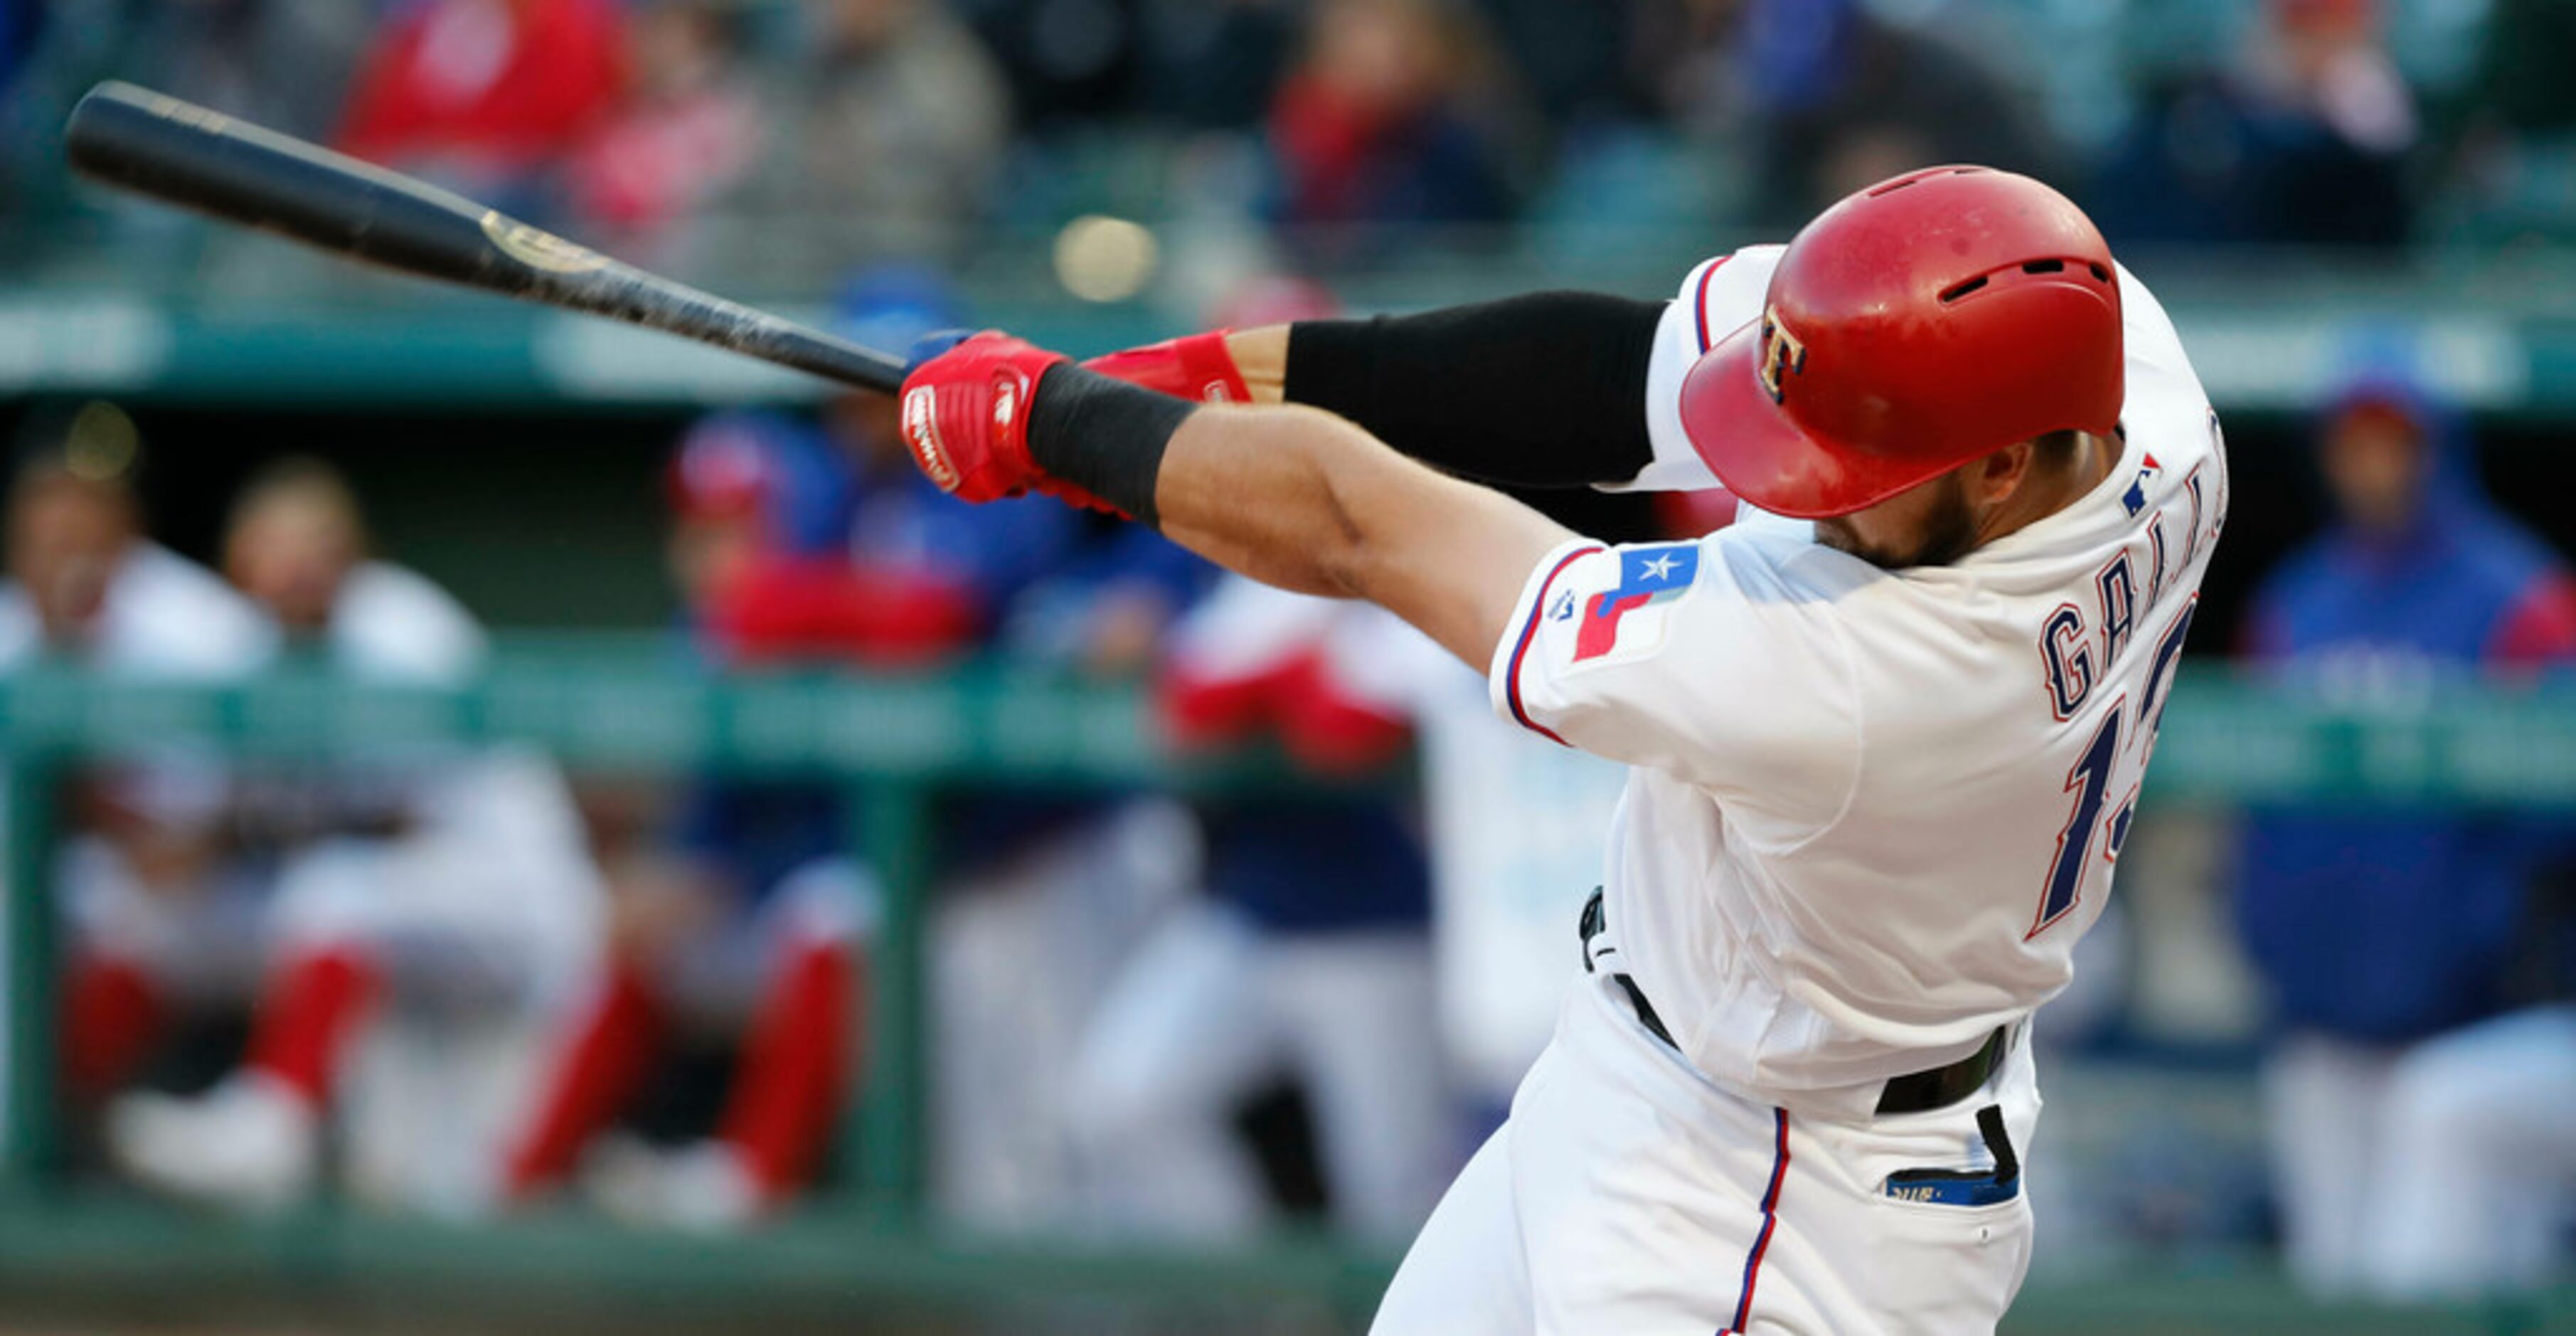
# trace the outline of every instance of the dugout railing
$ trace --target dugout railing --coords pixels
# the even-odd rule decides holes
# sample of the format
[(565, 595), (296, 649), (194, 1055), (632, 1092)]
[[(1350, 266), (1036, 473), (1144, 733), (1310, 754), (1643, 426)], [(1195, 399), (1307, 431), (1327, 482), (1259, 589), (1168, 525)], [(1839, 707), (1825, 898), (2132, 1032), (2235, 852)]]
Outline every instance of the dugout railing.
[[(672, 1311), (742, 1303), (822, 1313), (987, 1310), (1080, 1301), (1148, 1306), (1257, 1303), (1274, 1320), (1306, 1310), (1320, 1331), (1352, 1323), (1382, 1286), (1392, 1259), (1303, 1238), (1235, 1254), (958, 1238), (925, 1215), (923, 907), (931, 879), (933, 802), (942, 792), (996, 785), (1065, 791), (1234, 790), (1305, 783), (1260, 754), (1182, 762), (1162, 749), (1136, 691), (992, 664), (905, 678), (799, 672), (717, 679), (690, 674), (641, 641), (512, 644), (479, 682), (455, 691), (364, 686), (303, 666), (227, 687), (122, 682), (51, 666), (0, 679), (6, 834), (6, 1120), (0, 1127), (0, 1309), (13, 1297), (395, 1293), (443, 1304), (579, 1298)], [(50, 884), (61, 778), (91, 761), (181, 750), (249, 759), (320, 762), (498, 742), (533, 744), (579, 771), (667, 777), (704, 771), (845, 781), (855, 832), (884, 887), (869, 1076), (845, 1138), (845, 1189), (777, 1228), (727, 1242), (640, 1238), (567, 1213), (487, 1225), (443, 1225), (368, 1217), (324, 1202), (287, 1218), (253, 1223), (189, 1214), (68, 1178), (55, 1088), (59, 930)], [(2354, 704), (2202, 670), (2185, 672), (2166, 713), (2148, 788), (2158, 808), (2313, 798), (2352, 804), (2576, 809), (2576, 685), (2423, 684)], [(2029, 1293), (2010, 1331), (2518, 1331), (2576, 1329), (2576, 1298), (2441, 1313), (2310, 1310), (2259, 1268), (2222, 1267), (2200, 1274)]]

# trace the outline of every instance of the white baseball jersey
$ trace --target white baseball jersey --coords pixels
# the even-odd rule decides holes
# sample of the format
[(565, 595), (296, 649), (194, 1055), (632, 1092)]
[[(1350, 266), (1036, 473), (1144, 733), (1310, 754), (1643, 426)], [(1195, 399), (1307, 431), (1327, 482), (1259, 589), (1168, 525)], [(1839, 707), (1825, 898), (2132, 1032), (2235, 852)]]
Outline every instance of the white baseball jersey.
[[(15, 581), (0, 586), (0, 671), (17, 669), (50, 654), (114, 678), (168, 681), (222, 681), (246, 676), (268, 665), (278, 648), (275, 629), (252, 604), (210, 571), (148, 540), (129, 544), (109, 578), (102, 603), (77, 644), (48, 644), (32, 598)], [(116, 767), (109, 782), (118, 802), (178, 827), (211, 820), (227, 797), (227, 767), (208, 755), (186, 750), (155, 749), (150, 761)]]
[[(104, 672), (140, 679), (223, 679), (244, 675), (266, 665), (277, 649), (276, 631), (256, 607), (211, 572), (149, 541), (137, 541), (121, 556), (96, 617), (82, 645), (50, 647), (55, 653), (73, 656)], [(13, 582), (0, 586), (0, 666), (16, 667), (46, 652), (43, 628), (27, 592)]]
[(332, 606), (328, 628), (329, 649), (336, 667), (362, 678), (430, 684), (455, 683), (480, 669), (487, 645), (483, 630), (448, 591), (408, 568), (370, 560), (347, 573)]
[[(1606, 857), (1607, 934), (1600, 967), (1631, 974), (1701, 1072), (1752, 1091), (1874, 1094), (1877, 1081), (1960, 1059), (2068, 983), (2071, 946), (2102, 909), (2228, 494), (2218, 424), (2164, 311), (2132, 274), (2121, 272), (2127, 375), (2120, 458), (2106, 479), (2076, 502), (1951, 564), (1890, 572), (1813, 541), (1811, 525), (1747, 510), (1734, 526), (1699, 542), (1616, 548), (1576, 541), (1549, 555), (1532, 574), (1490, 672), (1495, 709), (1541, 734), (1633, 766)], [(1696, 268), (1662, 322), (1648, 384), (1655, 459), (1630, 486), (1673, 489), (1716, 485), (1681, 431), (1678, 394), (1685, 371), (1711, 343), (1757, 318), (1781, 248), (1766, 245)]]

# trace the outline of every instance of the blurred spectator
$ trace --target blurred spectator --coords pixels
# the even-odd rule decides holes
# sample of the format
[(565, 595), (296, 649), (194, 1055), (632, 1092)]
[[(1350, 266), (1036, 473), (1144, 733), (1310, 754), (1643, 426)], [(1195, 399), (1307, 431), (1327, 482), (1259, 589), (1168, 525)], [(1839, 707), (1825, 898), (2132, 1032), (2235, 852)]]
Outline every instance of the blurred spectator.
[(752, 168), (763, 146), (761, 115), (750, 74), (739, 65), (737, 19), (724, 0), (648, 0), (633, 17), (629, 30), (631, 79), (618, 103), (585, 139), (566, 166), (569, 205), (587, 235), (595, 233), (629, 255), (650, 255), (655, 241), (737, 185)]
[[(984, 1230), (1070, 1229), (1085, 1224), (1085, 1170), (1078, 1143), (1079, 1051), (1086, 1024), (1117, 980), (1150, 925), (1194, 880), (1199, 850), (1189, 815), (1167, 797), (1111, 795), (1078, 798), (1004, 794), (948, 804), (943, 878), (931, 909), (929, 940), (936, 1141), (932, 1180), (943, 1219)], [(1103, 682), (1131, 681), (1150, 669), (1166, 627), (1214, 577), (1212, 567), (1148, 529), (1099, 518), (1071, 558), (1015, 597), (998, 646), (1015, 668), (1038, 667)]]
[(2052, 176), (2056, 149), (2025, 98), (1996, 72), (1986, 53), (1960, 48), (1937, 34), (1883, 19), (1861, 0), (1691, 0), (1685, 7), (1697, 41), (1679, 46), (1666, 83), (1669, 98), (1683, 122), (1718, 138), (1748, 137), (1754, 146), (1754, 209), (1764, 223), (1793, 227), (1852, 191), (1912, 168), (1946, 162), (1977, 162), (2046, 177)]
[(21, 466), (10, 493), (7, 544), (8, 586), (0, 592), (0, 662), (16, 663), (50, 656), (121, 674), (168, 677), (225, 677), (256, 667), (274, 650), (275, 635), (253, 609), (210, 573), (145, 538), (129, 480), (135, 459), (133, 425), (120, 410), (94, 403), (72, 422), (65, 448), (40, 453)]
[[(1079, 1052), (1070, 1115), (1113, 1227), (1205, 1241), (1245, 1235), (1268, 1219), (1264, 1191), (1233, 1118), (1263, 1082), (1293, 1075), (1304, 1090), (1336, 1224), (1382, 1244), (1405, 1239), (1427, 1214), (1449, 1169), (1454, 1129), (1436, 1034), (1428, 935), (1428, 872), (1418, 827), (1390, 796), (1242, 799), (1207, 812), (1207, 898), (1172, 914), (1137, 951), (1092, 1020)], [(1409, 740), (1409, 700), (1421, 675), (1441, 670), (1426, 643), (1382, 612), (1284, 593), (1232, 576), (1180, 626), (1167, 652), (1160, 691), (1166, 723), (1182, 745), (1234, 744), (1274, 732), (1305, 765), (1330, 776), (1361, 773), (1392, 758)]]
[(2232, 68), (2186, 77), (2149, 92), (2143, 109), (2103, 166), (2091, 209), (2115, 244), (2140, 241), (2395, 246), (2408, 239), (2413, 214), (2406, 181), (2407, 156), (2421, 135), (2415, 99), (2392, 60), (2377, 0), (2272, 0)]
[[(874, 925), (875, 889), (849, 852), (848, 817), (833, 785), (705, 777), (691, 783), (651, 845), (612, 859), (609, 950), (585, 1004), (556, 1047), (540, 1104), (512, 1151), (508, 1191), (522, 1201), (554, 1187), (588, 1151), (590, 1190), (613, 1216), (637, 1225), (705, 1229), (735, 1228), (785, 1204), (819, 1167), (861, 1051), (866, 941)], [(852, 620), (820, 616), (756, 646), (727, 631), (727, 607), (777, 562), (812, 563), (814, 584), (830, 582), (842, 560), (829, 552), (840, 517), (832, 501), (838, 466), (826, 446), (766, 420), (724, 415), (695, 427), (672, 462), (669, 557), (693, 660), (707, 666), (814, 655), (864, 662), (880, 642)], [(743, 1051), (713, 1136), (672, 1150), (604, 1132), (638, 1096), (683, 1019), (712, 1020), (745, 1033)], [(927, 624), (936, 649), (953, 646), (958, 621)], [(836, 581), (829, 588), (864, 606), (864, 589)]]
[[(324, 1116), (345, 1089), (360, 1040), (390, 1032), (404, 1015), (452, 1046), (478, 1021), (503, 1030), (529, 1027), (558, 1004), (592, 937), (598, 895), (567, 787), (549, 762), (522, 754), (335, 764), (324, 772), (271, 769), (239, 778), (231, 798), (235, 835), (254, 867), (274, 863), (273, 889), (261, 914), (263, 973), (248, 1050), (240, 1069), (200, 1097), (131, 1093), (109, 1110), (107, 1148), (129, 1175), (164, 1191), (244, 1208), (280, 1208), (309, 1190), (321, 1165)], [(227, 572), (283, 628), (290, 643), (358, 681), (416, 685), (454, 684), (480, 667), (483, 635), (451, 597), (415, 573), (372, 558), (356, 499), (334, 470), (312, 460), (287, 460), (254, 479), (237, 499), (226, 543)], [(352, 1180), (363, 1197), (453, 1213), (490, 1204), (498, 1143), (523, 1064), (483, 1062), (464, 1080), (377, 1098), (374, 1125), (391, 1135), (351, 1134)], [(424, 1120), (416, 1108), (425, 1096), (440, 1112)]]
[(1296, 0), (1147, 0), (1144, 10), (1145, 107), (1155, 118), (1187, 128), (1250, 129), (1258, 124), (1268, 106), (1292, 48), (1298, 20)]
[(0, 96), (12, 91), (18, 75), (40, 37), (45, 11), (39, 0), (8, 0), (0, 5)]
[[(202, 755), (160, 751), (143, 761), (109, 768), (74, 786), (70, 806), (72, 832), (59, 853), (54, 877), (68, 932), (62, 1044), (65, 1087), (76, 1105), (91, 1105), (132, 1076), (177, 1014), (243, 998), (256, 971), (263, 884), (229, 863), (221, 820), (227, 795), (227, 771)], [(137, 446), (131, 421), (114, 408), (93, 404), (73, 420), (62, 443), (23, 464), (8, 499), (7, 585), (0, 588), (0, 668), (54, 661), (122, 678), (217, 680), (248, 674), (268, 661), (275, 649), (275, 632), (253, 608), (210, 573), (144, 538), (129, 481)]]
[(1572, 6), (1555, 0), (1480, 0), (1517, 75), (1525, 81), (1538, 106), (1559, 129), (1582, 129), (1587, 121), (1636, 119), (1651, 112), (1653, 103), (1641, 44), (1657, 33), (1653, 23), (1662, 0), (1601, 0)]
[[(2506, 985), (2525, 935), (2543, 855), (2566, 844), (2566, 829), (2479, 813), (2423, 815), (2306, 807), (2257, 810), (2246, 819), (2237, 880), (2239, 926), (2271, 993), (2280, 1032), (2265, 1069), (2274, 1157), (2292, 1272), (2314, 1291), (2416, 1295), (2537, 1282), (2556, 1240), (2550, 1213), (2568, 1202), (2563, 1171), (2576, 1163), (2576, 1016), (2496, 1021), (2515, 1002)], [(2336, 701), (2402, 706), (2477, 673), (2576, 662), (2576, 584), (2562, 562), (2482, 497), (2462, 425), (2403, 373), (2375, 368), (2353, 381), (2322, 414), (2319, 463), (2335, 509), (2329, 529), (2274, 570), (2257, 595), (2245, 637), (2251, 659), (2287, 681)]]
[(2473, 234), (2500, 241), (2576, 235), (2576, 90), (2566, 71), (2576, 64), (2576, 8), (2557, 0), (2498, 0), (2485, 32), (2458, 154), (2449, 184), (2470, 209)]
[(1496, 223), (1507, 218), (1512, 203), (1490, 100), (1496, 91), (1481, 34), (1452, 0), (1319, 0), (1310, 17), (1301, 58), (1285, 78), (1270, 111), (1269, 134), (1279, 174), (1276, 220), (1293, 228), (1323, 229), (1310, 244), (1342, 256), (1384, 241), (1378, 234), (1388, 225)]
[(178, 0), (148, 8), (130, 42), (135, 59), (118, 73), (181, 98), (300, 137), (325, 138), (339, 118), (349, 84), (376, 13), (364, 0)]
[[(841, 785), (707, 778), (692, 784), (661, 846), (624, 861), (612, 881), (615, 919), (610, 958), (586, 1010), (561, 1047), (545, 1100), (513, 1155), (511, 1191), (524, 1199), (558, 1182), (634, 1097), (679, 1016), (711, 1017), (746, 1026), (743, 1054), (713, 1137), (672, 1151), (620, 1137), (599, 1145), (589, 1184), (607, 1210), (636, 1224), (705, 1229), (734, 1228), (783, 1207), (817, 1172), (846, 1095), (862, 1032), (863, 947), (874, 921), (875, 888), (850, 852), (854, 822)], [(1067, 555), (1077, 521), (1038, 502), (975, 508), (941, 494), (911, 466), (896, 436), (892, 397), (852, 392), (829, 404), (819, 429), (770, 414), (723, 413), (694, 427), (672, 464), (670, 566), (683, 595), (693, 655), (710, 666), (819, 661), (884, 668), (916, 665), (965, 653), (990, 633), (1014, 594)], [(903, 348), (931, 330), (964, 322), (953, 296), (928, 273), (890, 268), (862, 275), (846, 290), (832, 323), (839, 334), (870, 346)]]
[(236, 501), (225, 549), (226, 573), (233, 585), (266, 612), (296, 649), (328, 653), (334, 662), (372, 679), (453, 684), (479, 669), (484, 650), (484, 634), (448, 593), (412, 570), (374, 558), (356, 496), (334, 467), (310, 458), (292, 458), (270, 465), (250, 482)]
[[(715, 417), (680, 458), (681, 486), (740, 491), (751, 510), (707, 553), (684, 560), (711, 563), (703, 632), (725, 662), (830, 656), (887, 667), (936, 660), (967, 651), (992, 630), (1015, 594), (1066, 558), (1078, 536), (1079, 519), (1035, 500), (979, 507), (954, 501), (920, 476), (899, 440), (899, 405), (893, 396), (853, 391), (832, 398), (816, 427), (761, 413)], [(943, 280), (927, 269), (890, 265), (866, 271), (843, 289), (831, 327), (863, 346), (905, 349), (919, 334), (963, 324), (963, 311)]]
[(1100, 681), (1139, 679), (1152, 669), (1167, 627), (1201, 596), (1215, 574), (1202, 560), (1150, 530), (1102, 516), (1103, 529), (1090, 534), (1076, 553), (1019, 594), (1001, 631), (1000, 649), (1016, 661), (1061, 667)]
[[(1008, 73), (1012, 98), (1026, 123), (1040, 131), (1117, 116), (1132, 109), (1140, 46), (1172, 9), (1155, 7), (1155, 0), (964, 0), (956, 6), (967, 14)], [(1201, 10), (1214, 11), (1234, 2), (1187, 0)]]
[(2476, 88), (2482, 108), (2506, 126), (2521, 132), (2546, 133), (2576, 130), (2576, 84), (2565, 77), (2569, 60), (2576, 57), (2576, 10), (2556, 0), (2497, 0), (2487, 30)]
[(762, 225), (772, 230), (782, 214), (803, 241), (816, 248), (813, 268), (835, 269), (892, 255), (918, 256), (950, 253), (968, 241), (1008, 143), (1012, 111), (998, 69), (977, 38), (932, 0), (804, 0), (813, 29), (811, 49), (767, 80), (774, 100), (768, 118), (780, 142), (765, 154), (745, 207), (770, 216)]
[(339, 136), (339, 148), (358, 156), (455, 185), (472, 195), (527, 212), (540, 177), (610, 110), (624, 80), (627, 41), (616, 0), (421, 0), (390, 11), (361, 68)]

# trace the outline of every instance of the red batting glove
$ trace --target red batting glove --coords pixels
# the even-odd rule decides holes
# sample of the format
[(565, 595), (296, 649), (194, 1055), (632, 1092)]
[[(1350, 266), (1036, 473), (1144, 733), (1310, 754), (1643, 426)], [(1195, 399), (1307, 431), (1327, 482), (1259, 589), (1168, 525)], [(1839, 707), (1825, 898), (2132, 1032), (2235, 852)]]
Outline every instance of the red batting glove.
[(1225, 342), (1231, 331), (1221, 329), (1107, 354), (1083, 363), (1084, 368), (1166, 394), (1197, 402), (1249, 404), (1252, 394)]
[(1045, 478), (1026, 446), (1029, 414), (1039, 382), (1049, 368), (1070, 359), (995, 331), (984, 331), (912, 370), (902, 386), (901, 434), (917, 465), (937, 487), (964, 500), (981, 503), (1022, 494)]

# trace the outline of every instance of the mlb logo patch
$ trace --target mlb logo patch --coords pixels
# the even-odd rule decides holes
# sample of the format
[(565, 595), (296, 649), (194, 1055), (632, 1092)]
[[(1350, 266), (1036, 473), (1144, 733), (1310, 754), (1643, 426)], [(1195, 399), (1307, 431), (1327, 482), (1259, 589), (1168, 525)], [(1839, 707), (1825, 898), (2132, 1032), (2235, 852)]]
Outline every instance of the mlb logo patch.
[(1633, 657), (1651, 650), (1661, 641), (1663, 607), (1677, 600), (1694, 585), (1699, 570), (1700, 550), (1695, 542), (1620, 549), (1620, 581), (1615, 587), (1592, 594), (1581, 605), (1572, 661), (1579, 664), (1613, 657)]
[(2144, 458), (2143, 467), (2138, 470), (2131, 486), (2123, 495), (2122, 502), (2126, 513), (2132, 517), (2139, 515), (2147, 505), (2150, 485), (2161, 471), (2161, 466), (2150, 452)]

